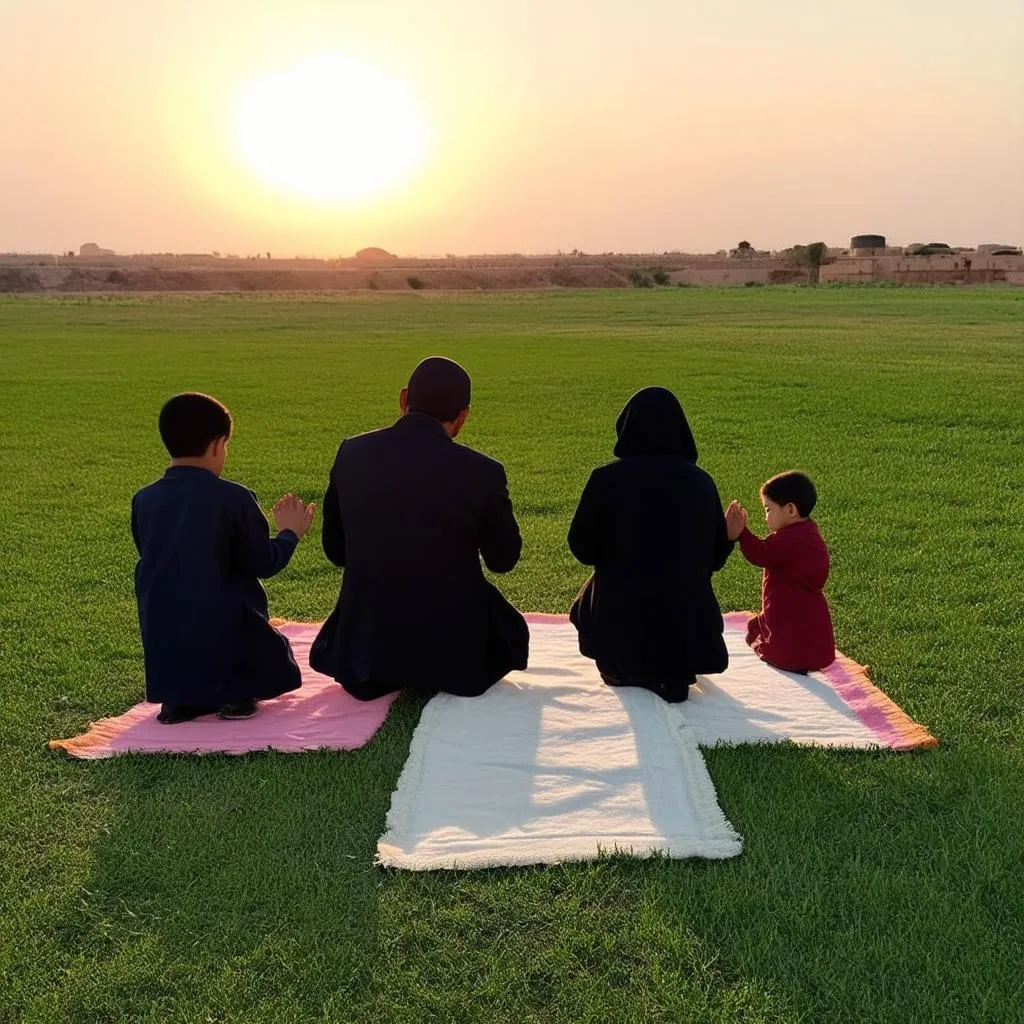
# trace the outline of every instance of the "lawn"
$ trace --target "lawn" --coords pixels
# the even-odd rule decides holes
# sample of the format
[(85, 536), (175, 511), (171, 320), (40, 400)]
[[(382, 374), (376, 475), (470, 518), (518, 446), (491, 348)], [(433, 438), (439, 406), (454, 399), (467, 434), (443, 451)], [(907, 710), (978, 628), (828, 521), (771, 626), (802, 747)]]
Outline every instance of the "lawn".
[[(0, 456), (3, 557), (0, 561), (0, 845), (0, 1022), (532, 1022), (1019, 1021), (1024, 1014), (1024, 647), (1021, 453), (1024, 440), (1024, 291), (914, 289), (668, 290), (314, 298), (0, 299)], [(164, 469), (155, 415), (174, 391), (200, 388), (225, 400), (237, 420), (226, 474), (253, 487), (266, 508), (287, 488), (319, 501), (339, 438), (392, 420), (400, 387), (418, 358), (437, 352), (462, 360), (475, 378), (474, 407), (464, 441), (504, 461), (526, 541), (522, 564), (499, 584), (523, 610), (565, 611), (586, 574), (565, 549), (566, 528), (589, 469), (610, 457), (615, 415), (635, 388), (657, 382), (677, 391), (724, 501), (737, 496), (756, 511), (758, 484), (779, 469), (804, 467), (819, 483), (818, 520), (834, 554), (829, 592), (839, 645), (942, 743), (938, 750), (909, 755), (741, 748), (707, 752), (722, 807), (746, 841), (743, 856), (728, 862), (629, 861), (470, 873), (398, 874), (372, 867), (373, 850), (422, 705), (405, 696), (376, 738), (358, 753), (206, 758), (152, 757), (76, 763), (44, 746), (140, 699), (143, 680), (131, 584), (130, 495)], [(315, 528), (285, 573), (268, 584), (273, 615), (322, 620), (335, 600), (339, 576), (321, 554)], [(756, 607), (759, 576), (736, 554), (716, 582), (723, 609)]]

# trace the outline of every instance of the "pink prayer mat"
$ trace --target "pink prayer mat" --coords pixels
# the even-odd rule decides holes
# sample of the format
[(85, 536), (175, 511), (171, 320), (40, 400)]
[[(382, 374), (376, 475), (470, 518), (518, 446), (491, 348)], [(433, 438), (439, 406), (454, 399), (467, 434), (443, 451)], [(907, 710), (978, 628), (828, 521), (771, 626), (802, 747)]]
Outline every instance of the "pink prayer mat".
[(180, 724), (165, 725), (155, 721), (160, 705), (142, 702), (124, 714), (94, 722), (83, 736), (49, 742), (50, 749), (62, 749), (76, 758), (99, 759), (125, 753), (241, 754), (268, 749), (284, 752), (299, 752), (323, 749), (348, 750), (361, 747), (371, 739), (383, 723), (397, 693), (367, 703), (349, 696), (337, 682), (310, 669), (308, 661), (310, 646), (320, 627), (316, 623), (274, 623), (289, 640), (302, 675), (302, 687), (272, 700), (261, 702), (258, 714), (250, 720), (224, 721), (213, 715)]

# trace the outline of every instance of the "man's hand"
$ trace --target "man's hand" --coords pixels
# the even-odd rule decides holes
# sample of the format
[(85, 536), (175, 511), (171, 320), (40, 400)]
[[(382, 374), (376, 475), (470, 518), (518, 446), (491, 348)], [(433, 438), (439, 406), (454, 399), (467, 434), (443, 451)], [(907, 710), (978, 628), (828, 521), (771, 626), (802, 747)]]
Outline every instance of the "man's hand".
[(274, 519), (278, 531), (289, 530), (293, 532), (301, 539), (311, 525), (315, 511), (315, 505), (311, 504), (306, 507), (301, 499), (290, 493), (281, 497), (273, 508)]
[(739, 502), (734, 500), (730, 504), (727, 509), (725, 515), (728, 540), (733, 541), (737, 540), (747, 525), (748, 519), (748, 512)]

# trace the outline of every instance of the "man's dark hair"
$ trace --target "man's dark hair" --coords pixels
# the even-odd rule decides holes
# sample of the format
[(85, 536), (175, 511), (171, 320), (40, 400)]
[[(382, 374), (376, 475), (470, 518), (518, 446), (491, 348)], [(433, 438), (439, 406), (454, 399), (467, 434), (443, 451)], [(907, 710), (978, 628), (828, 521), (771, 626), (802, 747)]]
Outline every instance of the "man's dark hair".
[(408, 384), (407, 394), (408, 410), (432, 416), (443, 423), (454, 421), (464, 409), (470, 405), (471, 395), (471, 380), (466, 370), (459, 363), (445, 357), (435, 356), (422, 360), (413, 371)]
[(162, 440), (172, 458), (201, 457), (212, 442), (221, 437), (230, 438), (232, 431), (232, 420), (228, 409), (216, 399), (202, 393), (183, 393), (174, 396), (165, 403), (159, 414), (159, 431)]
[(801, 517), (808, 518), (816, 505), (816, 489), (811, 479), (804, 473), (797, 471), (789, 471), (775, 476), (768, 480), (761, 489), (761, 494), (782, 507), (791, 502), (795, 505)]

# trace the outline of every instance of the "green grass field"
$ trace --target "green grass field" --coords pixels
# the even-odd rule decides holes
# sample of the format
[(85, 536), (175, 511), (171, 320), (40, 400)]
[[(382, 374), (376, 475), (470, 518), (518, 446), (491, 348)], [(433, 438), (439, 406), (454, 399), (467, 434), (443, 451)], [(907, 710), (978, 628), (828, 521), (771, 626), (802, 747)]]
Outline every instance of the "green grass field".
[[(0, 456), (3, 556), (0, 560), (0, 1022), (491, 1022), (1020, 1021), (1024, 1015), (1024, 658), (1021, 458), (1024, 424), (1024, 292), (1008, 290), (678, 290), (574, 293), (124, 300), (0, 300)], [(265, 507), (287, 488), (319, 501), (339, 438), (392, 420), (400, 387), (418, 358), (441, 351), (463, 361), (475, 378), (474, 410), (464, 440), (505, 461), (526, 544), (522, 563), (500, 586), (524, 610), (565, 611), (586, 574), (565, 548), (567, 526), (589, 469), (610, 457), (616, 413), (635, 388), (657, 382), (678, 392), (724, 500), (737, 497), (756, 510), (758, 484), (776, 470), (804, 467), (819, 483), (819, 520), (835, 559), (829, 588), (838, 640), (907, 711), (941, 738), (939, 750), (909, 755), (741, 748), (707, 752), (721, 805), (746, 841), (744, 855), (730, 862), (608, 861), (543, 869), (416, 875), (375, 870), (372, 855), (421, 705), (406, 696), (368, 747), (355, 753), (208, 758), (144, 757), (85, 764), (44, 746), (140, 699), (144, 686), (133, 600), (130, 495), (164, 470), (155, 415), (171, 392), (200, 388), (224, 399), (237, 419), (227, 474), (255, 488)], [(272, 614), (319, 620), (331, 609), (339, 582), (313, 532), (269, 589)], [(755, 607), (760, 577), (736, 554), (716, 584), (723, 608)]]

